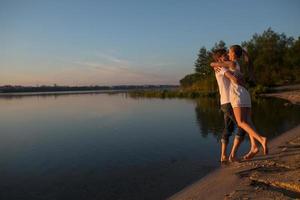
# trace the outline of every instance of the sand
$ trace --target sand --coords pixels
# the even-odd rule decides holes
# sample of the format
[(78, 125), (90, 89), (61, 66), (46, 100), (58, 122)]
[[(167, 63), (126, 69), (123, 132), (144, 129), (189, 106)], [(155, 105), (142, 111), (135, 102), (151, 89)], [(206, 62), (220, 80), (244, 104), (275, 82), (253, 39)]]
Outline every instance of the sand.
[(274, 97), (284, 99), (289, 101), (294, 104), (300, 105), (300, 84), (296, 85), (294, 85), (286, 86), (276, 87), (271, 89), (271, 93), (262, 94), (261, 96), (266, 97)]
[(260, 155), (249, 161), (244, 161), (237, 163), (232, 163), (220, 167), (220, 168), (169, 198), (169, 200), (191, 200), (214, 199), (289, 199), (300, 198), (300, 125), (269, 142), (269, 148), (270, 152), (268, 156)]

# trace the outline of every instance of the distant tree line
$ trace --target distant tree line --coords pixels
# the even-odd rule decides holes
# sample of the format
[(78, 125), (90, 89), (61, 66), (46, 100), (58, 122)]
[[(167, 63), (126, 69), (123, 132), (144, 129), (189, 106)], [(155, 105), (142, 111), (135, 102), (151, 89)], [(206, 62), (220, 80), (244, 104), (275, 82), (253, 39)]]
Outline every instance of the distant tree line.
[(59, 86), (55, 84), (55, 85), (51, 86), (45, 85), (39, 86), (33, 87), (35, 86), (16, 86), (10, 85), (0, 86), (0, 93), (8, 93), (29, 92), (53, 92), (72, 91), (81, 91), (112, 90), (138, 90), (143, 89), (141, 90), (154, 89), (169, 89), (176, 88), (179, 86), (169, 85), (126, 85), (106, 86)]
[[(254, 67), (254, 71), (256, 78), (257, 87), (265, 87), (296, 83), (300, 83), (300, 36), (296, 40), (292, 37), (288, 37), (283, 33), (277, 33), (270, 28), (260, 34), (254, 34), (250, 40), (242, 42), (241, 46), (247, 50), (251, 60), (252, 60)], [(204, 46), (200, 48), (195, 64), (194, 73), (187, 75), (182, 79), (180, 80), (180, 84), (183, 88), (193, 90), (213, 91), (217, 90), (217, 85), (214, 73), (209, 64), (212, 60), (212, 53), (215, 49), (222, 48), (228, 49), (224, 41), (217, 42), (211, 50), (207, 50)], [(249, 80), (247, 71), (245, 71), (245, 77), (246, 81)], [(247, 67), (243, 67), (244, 63), (242, 63), (243, 70)]]

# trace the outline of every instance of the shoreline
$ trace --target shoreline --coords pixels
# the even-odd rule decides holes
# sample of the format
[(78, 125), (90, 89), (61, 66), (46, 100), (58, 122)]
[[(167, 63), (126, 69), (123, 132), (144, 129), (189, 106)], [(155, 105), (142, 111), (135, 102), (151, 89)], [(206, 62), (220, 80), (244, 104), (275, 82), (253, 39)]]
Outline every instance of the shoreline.
[(287, 100), (291, 103), (293, 104), (300, 105), (300, 84), (295, 85), (283, 86), (272, 88), (270, 93), (265, 93), (260, 95), (260, 96), (265, 97), (273, 97)]
[(249, 161), (243, 161), (239, 163), (233, 163), (222, 166), (201, 179), (168, 198), (168, 200), (183, 200), (218, 199), (253, 199), (263, 197), (269, 199), (278, 198), (283, 199), (300, 198), (300, 124), (292, 129), (275, 138), (269, 142), (269, 155), (265, 156), (258, 154), (256, 157)]
[(115, 93), (128, 92), (128, 90), (90, 90), (82, 91), (78, 90), (80, 91), (59, 91), (35, 92), (18, 92), (4, 93), (0, 93), (0, 97), (15, 96), (35, 96), (52, 95), (63, 95), (80, 94), (90, 94), (111, 93)]
[[(190, 200), (213, 199), (255, 199), (259, 198), (274, 199), (283, 199), (300, 198), (300, 124), (295, 127), (285, 132), (279, 136), (269, 141), (269, 155), (265, 156), (260, 153), (251, 160), (237, 163), (231, 163), (227, 165), (222, 165), (218, 168), (204, 177), (181, 190), (167, 199), (170, 200)], [(286, 100), (293, 104), (300, 105), (300, 84), (298, 85), (286, 86), (274, 88), (271, 93), (261, 94), (260, 96), (265, 97), (278, 98)]]

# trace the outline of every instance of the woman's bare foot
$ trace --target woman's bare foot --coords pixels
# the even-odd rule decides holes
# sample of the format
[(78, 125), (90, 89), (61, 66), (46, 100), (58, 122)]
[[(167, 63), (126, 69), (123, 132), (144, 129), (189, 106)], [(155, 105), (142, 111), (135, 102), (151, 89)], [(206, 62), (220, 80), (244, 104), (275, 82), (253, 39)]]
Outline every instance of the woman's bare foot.
[(264, 153), (264, 155), (267, 155), (268, 153), (267, 139), (266, 137), (261, 137), (263, 138), (262, 141), (262, 145)]
[(239, 160), (239, 159), (235, 157), (237, 156), (234, 156), (230, 155), (229, 158), (229, 162), (238, 162)]
[(222, 163), (224, 163), (228, 161), (228, 157), (226, 155), (222, 155), (220, 161)]
[(248, 160), (253, 158), (259, 151), (260, 150), (256, 147), (252, 149), (244, 156), (243, 157), (244, 160)]

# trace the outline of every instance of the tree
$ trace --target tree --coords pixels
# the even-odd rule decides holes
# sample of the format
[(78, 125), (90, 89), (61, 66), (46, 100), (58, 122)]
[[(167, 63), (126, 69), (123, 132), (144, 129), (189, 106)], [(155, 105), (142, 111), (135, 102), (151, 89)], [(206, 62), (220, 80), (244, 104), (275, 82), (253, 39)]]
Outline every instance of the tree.
[(270, 28), (260, 34), (254, 34), (250, 41), (243, 42), (242, 46), (246, 48), (250, 57), (252, 58), (254, 69), (258, 83), (265, 85), (273, 85), (280, 84), (286, 77), (287, 73), (283, 73), (288, 66), (285, 60), (285, 56), (289, 48), (292, 44), (293, 38), (287, 37), (284, 33), (280, 34), (275, 32)]
[[(253, 63), (256, 83), (262, 86), (270, 86), (295, 83), (300, 83), (300, 37), (296, 40), (292, 37), (288, 37), (283, 33), (278, 33), (269, 28), (260, 34), (254, 34), (251, 39), (242, 43), (243, 48), (247, 49), (252, 65)], [(195, 71), (196, 73), (188, 75), (180, 81), (181, 85), (204, 91), (213, 91), (216, 87), (216, 83), (213, 70), (211, 69), (210, 64), (212, 60), (211, 52), (217, 49), (223, 48), (227, 50), (225, 42), (221, 40), (212, 47), (210, 51), (205, 48), (204, 46), (200, 48), (195, 64)], [(249, 65), (241, 59), (239, 62), (245, 77), (249, 84), (251, 80), (246, 65)]]
[(223, 49), (227, 50), (226, 43), (222, 40), (218, 41), (220, 42), (215, 43), (213, 48), (211, 49), (211, 53), (212, 52), (218, 49)]
[(193, 74), (189, 74), (185, 76), (185, 77), (180, 80), (180, 85), (184, 87), (189, 87), (191, 86), (198, 81), (201, 80), (201, 75), (199, 73), (195, 73)]
[(285, 57), (285, 62), (287, 66), (284, 71), (285, 72), (284, 75), (286, 82), (300, 82), (300, 37), (298, 37), (298, 39), (294, 41), (293, 42), (291, 46), (288, 50)]
[(195, 71), (203, 76), (208, 75), (211, 73), (210, 64), (210, 54), (206, 49), (204, 46), (200, 48), (199, 52), (198, 57), (195, 62)]
[(298, 37), (298, 39), (294, 41), (293, 42), (287, 53), (286, 57), (284, 58), (286, 58), (286, 62), (288, 63), (291, 68), (298, 68), (299, 70), (300, 66), (300, 37)]

